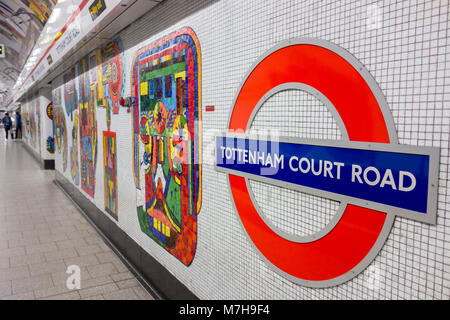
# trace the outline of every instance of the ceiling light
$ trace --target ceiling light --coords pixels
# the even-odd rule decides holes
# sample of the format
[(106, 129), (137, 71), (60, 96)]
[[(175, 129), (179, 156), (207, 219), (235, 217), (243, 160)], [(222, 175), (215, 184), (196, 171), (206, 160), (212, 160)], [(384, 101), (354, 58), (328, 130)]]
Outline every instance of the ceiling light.
[(50, 24), (51, 24), (55, 23), (59, 16), (61, 11), (61, 8), (55, 8), (51, 14), (51, 15), (48, 21), (46, 22)]

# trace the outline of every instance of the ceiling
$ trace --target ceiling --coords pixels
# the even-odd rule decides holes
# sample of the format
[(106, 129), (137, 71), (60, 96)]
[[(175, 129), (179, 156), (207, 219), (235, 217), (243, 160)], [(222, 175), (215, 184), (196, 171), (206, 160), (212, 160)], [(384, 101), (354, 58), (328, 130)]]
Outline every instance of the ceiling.
[(24, 64), (48, 19), (58, 0), (0, 0), (0, 43), (5, 45), (6, 58), (0, 58), (0, 106), (2, 106), (2, 101), (6, 102), (16, 81), (17, 78), (22, 70)]

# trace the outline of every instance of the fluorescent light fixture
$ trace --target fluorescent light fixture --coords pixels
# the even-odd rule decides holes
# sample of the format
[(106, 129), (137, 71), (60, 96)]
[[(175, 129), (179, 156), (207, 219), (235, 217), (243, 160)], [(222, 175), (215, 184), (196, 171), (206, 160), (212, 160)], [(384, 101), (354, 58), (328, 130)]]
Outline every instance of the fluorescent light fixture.
[(41, 48), (35, 48), (33, 51), (31, 56), (35, 56), (39, 54), (42, 50)]
[(47, 22), (47, 23), (52, 24), (56, 22), (61, 12), (61, 8), (55, 8), (52, 12), (50, 17), (48, 21)]
[(52, 28), (51, 26), (48, 26), (46, 30), (46, 34), (50, 34), (54, 32), (55, 30), (56, 32), (56, 28)]
[(70, 4), (72, 5), (68, 5), (66, 8), (66, 13), (71, 13), (75, 12), (78, 8), (76, 5)]

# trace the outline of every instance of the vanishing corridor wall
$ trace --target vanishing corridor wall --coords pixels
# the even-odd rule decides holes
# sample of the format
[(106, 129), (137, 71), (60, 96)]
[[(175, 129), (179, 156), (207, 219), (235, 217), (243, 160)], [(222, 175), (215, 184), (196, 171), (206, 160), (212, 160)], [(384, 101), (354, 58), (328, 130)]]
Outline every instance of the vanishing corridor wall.
[(37, 127), (40, 126), (40, 102), (39, 95), (37, 94), (28, 99), (23, 103), (21, 108), (22, 122), (22, 135), (24, 143), (31, 147), (36, 154), (40, 157), (41, 153), (41, 147), (39, 133)]
[(22, 103), (21, 111), (22, 121), (22, 136), (23, 140), (36, 154), (42, 160), (50, 160), (54, 159), (53, 123), (52, 105), (51, 98), (51, 88), (47, 87), (48, 88), (42, 88), (33, 95), (30, 96), (26, 101)]
[(53, 114), (53, 105), (52, 101), (51, 88), (44, 88), (39, 90), (40, 96), (40, 102), (42, 106), (40, 110), (41, 134), (41, 149), (42, 159), (49, 160), (54, 159), (54, 153), (55, 149), (54, 142)]
[[(447, 75), (450, 71), (449, 10), (448, 1), (377, 2), (371, 5), (357, 1), (342, 2), (233, 0), (184, 2), (167, 0), (52, 81), (55, 140), (55, 167), (114, 222), (201, 299), (355, 299), (450, 298), (450, 212), (449, 167), (450, 88)], [(334, 287), (317, 289), (296, 284), (272, 271), (258, 255), (241, 225), (230, 196), (226, 175), (214, 169), (214, 135), (226, 129), (234, 98), (244, 77), (259, 57), (282, 41), (302, 38), (325, 40), (344, 49), (361, 62), (378, 84), (389, 105), (400, 145), (440, 147), (437, 225), (432, 225), (396, 217), (387, 240), (379, 253), (365, 270), (347, 282)], [(253, 120), (252, 128), (272, 130), (286, 136), (314, 139), (343, 140), (345, 136), (339, 121), (316, 96), (301, 90), (287, 90), (275, 94), (264, 103)], [(301, 236), (313, 234), (328, 224), (339, 209), (339, 202), (250, 180), (256, 201), (268, 219), (286, 232)], [(133, 98), (134, 106), (129, 112), (117, 103), (121, 96)], [(204, 106), (214, 106), (214, 111), (206, 111)]]

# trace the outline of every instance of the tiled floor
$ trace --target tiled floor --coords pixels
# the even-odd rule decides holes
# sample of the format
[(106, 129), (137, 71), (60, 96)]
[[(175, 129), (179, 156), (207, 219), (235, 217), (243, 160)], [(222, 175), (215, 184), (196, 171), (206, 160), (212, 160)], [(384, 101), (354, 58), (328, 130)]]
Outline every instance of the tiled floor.
[[(24, 148), (21, 142), (5, 141), (3, 129), (0, 130), (0, 299), (152, 299), (132, 274), (73, 205), (53, 182), (54, 170), (40, 170), (38, 163)], [(81, 287), (78, 291), (68, 289), (66, 283), (69, 276), (66, 272), (69, 265), (78, 265), (81, 271)]]

